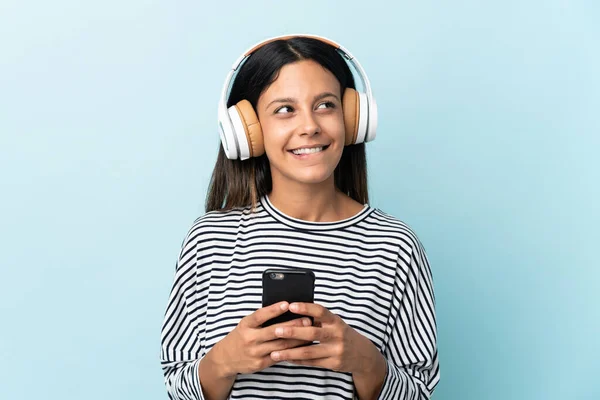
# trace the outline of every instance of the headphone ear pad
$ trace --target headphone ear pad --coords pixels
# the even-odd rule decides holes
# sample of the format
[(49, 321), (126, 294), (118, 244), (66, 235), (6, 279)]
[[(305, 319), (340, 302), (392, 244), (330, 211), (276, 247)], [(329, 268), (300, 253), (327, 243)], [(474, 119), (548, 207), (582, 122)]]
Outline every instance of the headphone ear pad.
[(251, 104), (248, 100), (242, 100), (236, 104), (235, 107), (241, 119), (244, 129), (250, 152), (250, 157), (257, 157), (264, 154), (264, 145), (262, 129), (255, 111)]
[(350, 145), (355, 143), (357, 137), (359, 121), (360, 101), (358, 92), (351, 88), (346, 88), (343, 95), (342, 101), (345, 130), (345, 146)]

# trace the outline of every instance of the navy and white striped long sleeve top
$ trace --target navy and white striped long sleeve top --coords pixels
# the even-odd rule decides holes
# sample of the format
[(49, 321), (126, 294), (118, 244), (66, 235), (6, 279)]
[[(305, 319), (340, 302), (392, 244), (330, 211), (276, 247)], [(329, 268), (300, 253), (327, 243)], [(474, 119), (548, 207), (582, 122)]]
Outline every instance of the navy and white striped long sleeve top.
[[(241, 208), (223, 212), (209, 212), (196, 220), (183, 241), (161, 333), (161, 363), (170, 399), (184, 400), (203, 399), (198, 370), (200, 360), (245, 317), (262, 306), (262, 271), (271, 267), (310, 268), (315, 274), (315, 301), (343, 319), (347, 324), (372, 341), (387, 360), (387, 372), (379, 399), (429, 399), (439, 380), (439, 372), (433, 279), (425, 249), (413, 231), (403, 222), (368, 205), (351, 218), (334, 222), (309, 222), (292, 218), (277, 210), (265, 195), (254, 210)], [(355, 399), (356, 395), (351, 374), (281, 362), (262, 371), (237, 376), (229, 399)]]

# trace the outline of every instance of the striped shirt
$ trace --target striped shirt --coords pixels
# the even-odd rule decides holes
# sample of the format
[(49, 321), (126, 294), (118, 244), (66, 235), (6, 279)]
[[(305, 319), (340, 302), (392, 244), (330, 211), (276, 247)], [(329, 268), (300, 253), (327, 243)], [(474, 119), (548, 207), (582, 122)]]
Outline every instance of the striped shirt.
[[(367, 205), (357, 214), (347, 219), (334, 222), (309, 222), (289, 217), (275, 208), (265, 195), (254, 210), (247, 208), (209, 212), (197, 219), (185, 237), (179, 256), (161, 334), (161, 363), (169, 398), (181, 400), (203, 399), (198, 370), (200, 361), (213, 346), (235, 328), (242, 318), (262, 307), (262, 272), (268, 268), (310, 268), (315, 274), (314, 301), (339, 316), (350, 326), (373, 342), (387, 360), (387, 372), (379, 399), (429, 399), (439, 380), (439, 370), (433, 280), (425, 249), (415, 234), (406, 224), (376, 208)], [(250, 374), (237, 374), (229, 399), (354, 399), (356, 395), (351, 374), (281, 362), (264, 370)]]

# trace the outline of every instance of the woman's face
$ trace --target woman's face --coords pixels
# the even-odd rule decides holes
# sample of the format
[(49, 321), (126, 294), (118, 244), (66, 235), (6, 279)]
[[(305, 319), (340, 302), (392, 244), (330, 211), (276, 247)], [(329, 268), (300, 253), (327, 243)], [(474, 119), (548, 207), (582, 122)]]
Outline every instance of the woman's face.
[(277, 78), (258, 99), (257, 111), (264, 138), (265, 153), (269, 159), (274, 186), (290, 183), (315, 184), (331, 179), (333, 184), (333, 173), (341, 157), (344, 145), (345, 132), (339, 82), (333, 74), (313, 60), (303, 60), (286, 65), (280, 70)]

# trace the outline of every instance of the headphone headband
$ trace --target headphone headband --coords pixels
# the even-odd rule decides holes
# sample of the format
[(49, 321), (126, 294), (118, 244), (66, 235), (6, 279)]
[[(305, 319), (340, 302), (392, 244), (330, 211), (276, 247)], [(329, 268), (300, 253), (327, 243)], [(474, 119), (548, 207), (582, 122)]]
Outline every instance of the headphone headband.
[[(227, 100), (231, 89), (232, 83), (235, 79), (240, 68), (249, 57), (260, 48), (271, 42), (279, 40), (285, 40), (298, 37), (305, 37), (319, 40), (334, 47), (345, 60), (354, 67), (362, 83), (366, 98), (366, 109), (370, 113), (373, 126), (367, 127), (361, 131), (356, 139), (358, 143), (374, 139), (377, 120), (377, 108), (373, 96), (369, 80), (364, 70), (358, 61), (353, 57), (349, 51), (339, 44), (331, 40), (321, 36), (306, 34), (293, 34), (291, 35), (283, 35), (269, 38), (254, 45), (244, 52), (233, 64), (231, 69), (227, 75), (221, 92), (221, 96), (218, 107), (218, 115), (220, 127), (221, 139), (226, 149), (230, 146), (236, 146), (235, 154), (248, 154), (249, 150), (246, 142), (239, 143), (234, 137), (229, 137), (228, 132), (234, 132), (236, 122), (231, 120), (228, 115)], [(228, 124), (227, 128), (222, 126), (223, 123)], [(240, 146), (245, 146), (241, 150)]]

